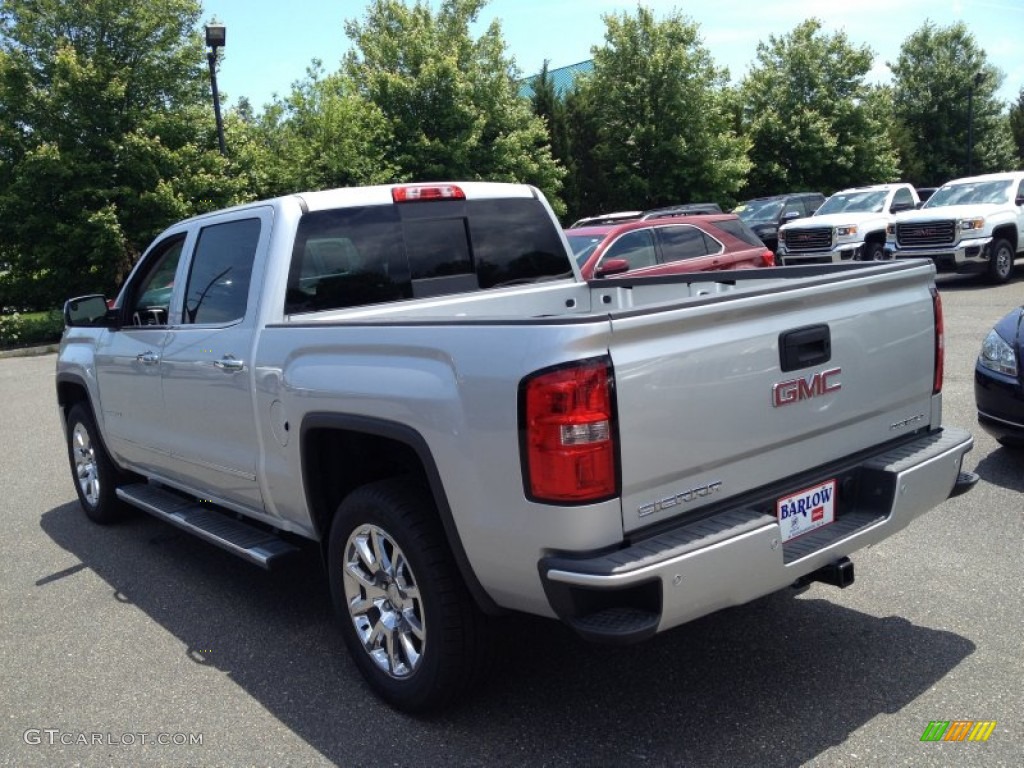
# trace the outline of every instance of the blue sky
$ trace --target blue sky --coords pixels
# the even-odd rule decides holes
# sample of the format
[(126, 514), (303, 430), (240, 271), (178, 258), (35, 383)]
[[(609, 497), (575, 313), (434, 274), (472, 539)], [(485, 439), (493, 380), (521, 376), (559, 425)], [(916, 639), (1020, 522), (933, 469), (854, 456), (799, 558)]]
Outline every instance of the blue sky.
[[(662, 18), (676, 8), (698, 24), (705, 43), (718, 65), (727, 67), (734, 81), (739, 81), (754, 61), (757, 44), (772, 35), (783, 36), (808, 17), (818, 17), (829, 32), (844, 30), (853, 44), (868, 44), (876, 53), (875, 66), (868, 78), (879, 83), (891, 79), (886, 61), (894, 61), (904, 40), (928, 19), (942, 27), (964, 20), (989, 59), (1007, 77), (997, 95), (1005, 101), (1015, 101), (1024, 83), (1024, 0), (729, 0), (721, 3), (647, 0), (644, 4)], [(290, 91), (293, 82), (302, 79), (312, 58), (322, 59), (327, 70), (334, 71), (350, 43), (344, 32), (344, 20), (364, 16), (366, 3), (358, 0), (283, 3), (279, 0), (203, 0), (203, 23), (216, 18), (227, 26), (227, 39), (217, 83), (232, 105), (243, 95), (257, 108)], [(500, 19), (509, 54), (525, 75), (537, 73), (546, 58), (553, 69), (591, 58), (590, 47), (603, 43), (602, 13), (635, 12), (636, 4), (599, 0), (491, 0), (480, 15), (480, 30), (494, 18)]]

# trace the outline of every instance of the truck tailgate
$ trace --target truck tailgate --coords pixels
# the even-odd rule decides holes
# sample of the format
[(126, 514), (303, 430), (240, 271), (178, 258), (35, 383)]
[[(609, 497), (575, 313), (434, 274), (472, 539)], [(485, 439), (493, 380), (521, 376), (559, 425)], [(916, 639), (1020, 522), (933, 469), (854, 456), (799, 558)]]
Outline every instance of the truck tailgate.
[(641, 310), (613, 315), (611, 353), (615, 374), (621, 451), (623, 528), (627, 532), (683, 515), (925, 428), (942, 417), (932, 409), (936, 341), (931, 269), (919, 268), (896, 273), (869, 273), (858, 279), (807, 281), (746, 296), (733, 293), (654, 313)]

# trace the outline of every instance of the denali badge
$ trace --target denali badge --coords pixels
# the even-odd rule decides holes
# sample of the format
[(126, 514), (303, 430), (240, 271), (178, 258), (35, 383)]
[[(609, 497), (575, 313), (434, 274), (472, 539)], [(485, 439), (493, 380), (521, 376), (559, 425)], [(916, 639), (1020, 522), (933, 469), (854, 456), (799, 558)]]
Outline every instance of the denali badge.
[(643, 517), (647, 515), (709, 496), (714, 493), (720, 492), (722, 485), (722, 481), (716, 481), (706, 485), (694, 488), (675, 495), (667, 497), (653, 503), (646, 504), (638, 508), (638, 517)]
[(798, 378), (776, 383), (772, 388), (772, 401), (773, 407), (778, 407), (793, 404), (797, 402), (840, 390), (842, 386), (840, 382), (831, 380), (841, 373), (841, 368), (834, 368), (828, 370), (814, 373), (805, 378)]

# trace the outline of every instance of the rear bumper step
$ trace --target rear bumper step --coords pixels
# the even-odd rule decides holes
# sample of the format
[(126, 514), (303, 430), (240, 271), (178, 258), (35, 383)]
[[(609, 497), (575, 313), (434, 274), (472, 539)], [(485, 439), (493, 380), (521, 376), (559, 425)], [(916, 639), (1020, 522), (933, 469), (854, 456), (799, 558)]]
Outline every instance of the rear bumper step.
[(269, 569), (274, 562), (299, 551), (297, 547), (271, 532), (228, 516), (217, 507), (206, 503), (200, 503), (158, 486), (140, 483), (119, 487), (116, 492), (119, 498), (175, 526), (257, 565)]
[(698, 521), (681, 521), (678, 526), (618, 550), (599, 554), (555, 553), (537, 563), (544, 589), (554, 612), (586, 639), (615, 643), (633, 642), (726, 607), (742, 604), (792, 585), (815, 580), (843, 587), (853, 583), (853, 567), (847, 556), (859, 549), (884, 540), (953, 495), (967, 492), (978, 479), (962, 469), (963, 456), (973, 447), (973, 437), (964, 430), (946, 427), (861, 460), (848, 474), (850, 491), (842, 498), (844, 482), (840, 481), (842, 505), (834, 522), (785, 543), (775, 514), (771, 495), (757, 503), (726, 509)]

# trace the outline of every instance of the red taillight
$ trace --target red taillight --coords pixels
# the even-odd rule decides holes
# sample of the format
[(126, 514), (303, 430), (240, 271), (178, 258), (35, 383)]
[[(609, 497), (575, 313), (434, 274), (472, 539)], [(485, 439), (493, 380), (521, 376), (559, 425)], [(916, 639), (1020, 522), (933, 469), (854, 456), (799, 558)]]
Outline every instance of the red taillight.
[(764, 267), (772, 267), (776, 266), (774, 253), (770, 250), (766, 249), (762, 254), (761, 257)]
[(443, 184), (433, 184), (431, 185), (407, 185), (392, 188), (393, 203), (404, 202), (434, 200), (465, 200), (465, 193), (461, 188), (455, 185)]
[(935, 352), (933, 394), (938, 394), (942, 391), (944, 372), (944, 349), (945, 345), (944, 334), (944, 324), (941, 300), (937, 289), (933, 286), (931, 290), (933, 298), (933, 305), (935, 332)]
[(610, 361), (605, 357), (537, 373), (523, 381), (520, 390), (522, 447), (527, 496), (537, 501), (567, 503), (586, 503), (612, 498), (618, 494), (618, 479), (616, 449), (616, 427), (613, 414), (613, 380)]

